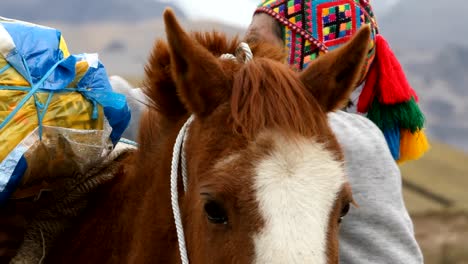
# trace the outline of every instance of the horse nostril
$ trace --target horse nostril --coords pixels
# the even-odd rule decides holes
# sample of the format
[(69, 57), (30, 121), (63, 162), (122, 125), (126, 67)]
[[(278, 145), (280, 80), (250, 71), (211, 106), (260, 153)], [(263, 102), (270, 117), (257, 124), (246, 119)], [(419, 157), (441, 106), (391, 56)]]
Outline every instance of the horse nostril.
[(205, 203), (204, 208), (206, 214), (209, 221), (215, 224), (227, 224), (228, 219), (225, 211), (223, 207), (216, 202), (212, 201), (209, 201)]

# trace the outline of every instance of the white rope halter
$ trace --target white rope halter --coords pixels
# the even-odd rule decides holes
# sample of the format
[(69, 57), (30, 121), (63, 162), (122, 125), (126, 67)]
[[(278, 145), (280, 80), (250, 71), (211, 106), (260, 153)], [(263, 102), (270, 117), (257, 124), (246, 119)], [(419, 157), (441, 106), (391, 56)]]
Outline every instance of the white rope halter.
[(219, 58), (226, 60), (230, 60), (243, 63), (247, 63), (251, 61), (253, 58), (253, 54), (248, 44), (244, 42), (241, 42), (235, 52), (235, 55), (231, 54), (224, 54)]
[[(174, 144), (171, 168), (170, 184), (171, 186), (171, 201), (173, 213), (177, 234), (179, 248), (182, 264), (189, 264), (188, 256), (185, 241), (185, 236), (181, 217), (179, 204), (178, 183), (179, 161), (181, 169), (184, 192), (187, 192), (187, 173), (185, 149), (185, 144), (188, 134), (189, 128), (195, 117), (192, 115), (181, 128)], [(220, 57), (221, 59), (232, 60), (237, 62), (248, 63), (253, 59), (253, 54), (248, 44), (242, 42), (236, 50), (236, 56), (229, 54), (225, 54)]]
[(181, 258), (182, 264), (189, 264), (185, 242), (185, 237), (180, 212), (178, 197), (178, 180), (179, 160), (181, 160), (182, 166), (182, 175), (184, 187), (184, 191), (186, 191), (187, 185), (187, 178), (184, 142), (186, 139), (188, 134), (187, 131), (194, 118), (193, 114), (186, 122), (181, 129), (178, 135), (174, 146), (171, 167), (171, 177), (170, 181), (171, 189), (171, 201), (174, 219), (177, 233), (179, 249)]

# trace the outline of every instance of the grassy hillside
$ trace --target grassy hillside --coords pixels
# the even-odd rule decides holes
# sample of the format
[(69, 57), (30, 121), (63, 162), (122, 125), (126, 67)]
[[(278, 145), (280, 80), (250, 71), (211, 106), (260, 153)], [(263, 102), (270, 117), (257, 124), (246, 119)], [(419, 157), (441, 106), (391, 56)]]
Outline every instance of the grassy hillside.
[(409, 211), (415, 214), (429, 211), (451, 209), (455, 208), (460, 209), (468, 209), (468, 154), (443, 144), (433, 142), (431, 151), (426, 154), (421, 160), (404, 164), (401, 168), (404, 180), (410, 185), (415, 185), (437, 198), (441, 198), (450, 202), (451, 206), (445, 206), (441, 203), (427, 195), (425, 195), (406, 186), (404, 189), (405, 198)]
[[(416, 236), (425, 258), (425, 263), (430, 264), (468, 263), (468, 253), (466, 249), (468, 242), (468, 154), (443, 144), (432, 142), (432, 150), (421, 160), (403, 165), (401, 168), (405, 182), (404, 189), (405, 202), (412, 216)], [(433, 197), (445, 199), (450, 202), (451, 206), (444, 206)], [(415, 192), (414, 186), (419, 187)]]

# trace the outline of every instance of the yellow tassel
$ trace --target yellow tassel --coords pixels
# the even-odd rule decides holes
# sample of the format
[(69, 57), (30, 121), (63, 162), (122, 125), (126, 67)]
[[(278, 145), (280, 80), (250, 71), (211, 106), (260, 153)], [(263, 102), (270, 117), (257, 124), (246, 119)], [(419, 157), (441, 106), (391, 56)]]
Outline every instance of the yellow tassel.
[(415, 133), (411, 133), (410, 131), (405, 129), (401, 131), (400, 152), (400, 158), (398, 161), (399, 164), (412, 160), (416, 160), (420, 158), (430, 149), (430, 145), (425, 134), (423, 130), (416, 131)]

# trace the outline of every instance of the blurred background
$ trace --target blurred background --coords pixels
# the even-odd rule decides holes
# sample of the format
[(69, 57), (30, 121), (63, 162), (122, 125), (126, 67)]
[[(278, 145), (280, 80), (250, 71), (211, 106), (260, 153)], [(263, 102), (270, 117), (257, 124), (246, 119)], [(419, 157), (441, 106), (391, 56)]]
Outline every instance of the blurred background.
[[(405, 200), (414, 222), (417, 237), (423, 249), (427, 263), (468, 263), (468, 36), (465, 13), (468, 9), (468, 2), (464, 0), (372, 0), (381, 32), (387, 39), (400, 60), (413, 87), (419, 94), (421, 107), (427, 116), (427, 131), (433, 148), (422, 160), (401, 165)], [(97, 0), (2, 0), (0, 16), (33, 22), (61, 29), (72, 53), (98, 52), (110, 75), (118, 74), (130, 80), (133, 84), (138, 85), (143, 75), (143, 68), (155, 39), (164, 36), (161, 14), (166, 6), (172, 7), (183, 21), (186, 27), (193, 30), (221, 30), (231, 35), (243, 34), (259, 1), (251, 0)]]

